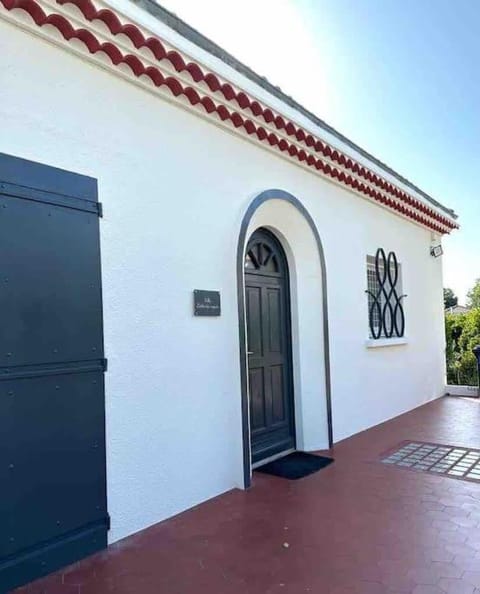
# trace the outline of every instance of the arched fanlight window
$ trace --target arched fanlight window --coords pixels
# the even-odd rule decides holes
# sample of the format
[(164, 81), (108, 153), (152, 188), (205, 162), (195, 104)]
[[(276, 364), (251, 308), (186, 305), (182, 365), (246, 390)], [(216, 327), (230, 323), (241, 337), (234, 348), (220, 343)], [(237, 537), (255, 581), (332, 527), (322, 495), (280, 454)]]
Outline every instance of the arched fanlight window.
[(261, 274), (279, 274), (279, 264), (277, 255), (274, 250), (274, 246), (268, 244), (261, 240), (249, 243), (245, 259), (245, 271), (250, 272), (257, 272)]

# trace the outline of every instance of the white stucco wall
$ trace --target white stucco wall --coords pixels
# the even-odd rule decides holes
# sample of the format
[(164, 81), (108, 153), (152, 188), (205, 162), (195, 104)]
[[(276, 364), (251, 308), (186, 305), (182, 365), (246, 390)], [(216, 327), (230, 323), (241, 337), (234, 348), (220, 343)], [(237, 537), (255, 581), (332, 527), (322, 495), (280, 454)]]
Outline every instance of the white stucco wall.
[[(242, 456), (238, 327), (235, 259), (240, 224), (251, 199), (267, 188), (282, 188), (298, 198), (315, 220), (325, 251), (327, 265), (334, 437), (336, 441), (443, 394), (444, 386), (441, 260), (429, 256), (430, 232), (218, 128), (7, 23), (0, 21), (0, 151), (98, 178), (105, 215), (101, 222), (105, 344), (109, 365), (106, 381), (108, 496), (113, 541), (242, 483)], [(313, 414), (303, 416), (302, 441), (307, 449), (325, 446), (325, 404), (318, 396), (324, 393), (319, 262), (309, 254), (313, 241), (297, 213), (274, 203), (256, 214), (251, 226), (268, 225), (277, 230), (289, 257), (293, 274), (294, 334), (295, 387)], [(396, 252), (401, 262), (406, 299), (407, 345), (367, 350), (366, 254), (374, 254), (379, 245)], [(220, 289), (222, 297), (222, 317), (201, 320), (192, 316), (192, 289)]]

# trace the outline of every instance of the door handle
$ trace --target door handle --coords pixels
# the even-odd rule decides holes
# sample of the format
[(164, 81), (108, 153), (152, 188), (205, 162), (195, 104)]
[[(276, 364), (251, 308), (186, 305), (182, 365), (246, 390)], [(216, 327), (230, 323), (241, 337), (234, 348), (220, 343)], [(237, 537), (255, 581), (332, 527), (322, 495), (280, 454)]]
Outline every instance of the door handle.
[(247, 355), (252, 355), (255, 353), (253, 351), (249, 351), (248, 350)]

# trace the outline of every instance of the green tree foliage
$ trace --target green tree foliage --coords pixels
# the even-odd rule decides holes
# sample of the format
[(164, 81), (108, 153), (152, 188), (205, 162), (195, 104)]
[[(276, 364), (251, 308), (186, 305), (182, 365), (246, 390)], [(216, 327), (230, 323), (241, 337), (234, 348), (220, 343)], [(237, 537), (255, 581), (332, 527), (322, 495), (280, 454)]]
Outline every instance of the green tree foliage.
[(472, 351), (475, 346), (480, 345), (480, 307), (463, 314), (452, 314), (446, 313), (445, 318), (446, 340), (447, 380), (449, 384), (464, 385), (478, 385), (477, 361), (475, 356)]
[(456, 297), (452, 289), (448, 288), (444, 288), (443, 290), (444, 296), (444, 305), (445, 309), (452, 307), (455, 307), (458, 303), (458, 297)]
[(477, 279), (473, 288), (468, 292), (467, 297), (467, 306), (471, 308), (480, 308), (480, 278)]

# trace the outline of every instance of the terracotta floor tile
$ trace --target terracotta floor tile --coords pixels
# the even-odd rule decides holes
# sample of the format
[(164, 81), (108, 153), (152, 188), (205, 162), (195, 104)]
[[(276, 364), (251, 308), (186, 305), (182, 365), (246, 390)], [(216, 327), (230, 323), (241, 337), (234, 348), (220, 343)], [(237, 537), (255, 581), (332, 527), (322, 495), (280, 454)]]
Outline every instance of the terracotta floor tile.
[(462, 579), (454, 578), (443, 578), (439, 581), (438, 586), (447, 594), (474, 594), (475, 587), (471, 584), (467, 582)]
[(412, 592), (412, 594), (445, 594), (444, 590), (443, 590), (436, 586), (426, 585), (417, 585)]
[(380, 462), (383, 454), (409, 440), (480, 448), (480, 401), (445, 397), (339, 443), (329, 452), (336, 460), (331, 466), (302, 480), (292, 482), (265, 475), (254, 475), (253, 488), (246, 492), (235, 490), (117, 543), (107, 550), (20, 590), (16, 594), (334, 594), (480, 594), (480, 486), (464, 481), (391, 467)]

